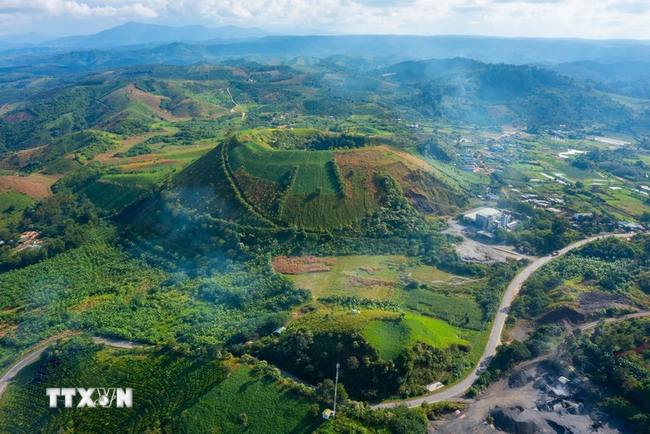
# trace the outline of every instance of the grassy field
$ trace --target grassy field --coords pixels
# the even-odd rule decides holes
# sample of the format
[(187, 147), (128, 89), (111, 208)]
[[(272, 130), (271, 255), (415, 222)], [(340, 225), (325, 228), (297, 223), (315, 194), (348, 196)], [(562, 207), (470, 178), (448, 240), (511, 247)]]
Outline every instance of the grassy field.
[[(436, 281), (448, 282), (453, 276), (434, 267), (423, 265), (409, 265), (408, 259), (404, 256), (396, 255), (381, 256), (363, 255), (339, 256), (328, 272), (313, 273), (288, 276), (297, 286), (310, 289), (315, 298), (337, 295), (355, 295), (366, 298), (372, 298), (382, 300), (390, 300), (393, 295), (393, 285), (399, 277), (407, 277), (410, 273), (412, 278), (425, 282)], [(350, 277), (385, 281), (391, 284), (350, 285)]]
[(19, 221), (22, 211), (34, 202), (34, 199), (27, 195), (16, 191), (10, 191), (0, 195), (0, 228), (5, 227), (11, 223)]
[[(177, 421), (173, 431), (179, 433), (204, 433), (217, 432), (225, 434), (246, 432), (250, 434), (285, 433), (289, 434), (312, 433), (324, 422), (319, 412), (316, 416), (310, 414), (313, 403), (297, 395), (286, 387), (278, 385), (275, 381), (267, 378), (258, 379), (246, 365), (240, 365), (227, 379), (213, 387), (186, 408), (176, 417)], [(247, 426), (243, 426), (239, 419), (241, 414), (246, 414)]]
[(274, 151), (255, 143), (246, 143), (229, 149), (229, 160), (231, 168), (235, 172), (241, 165), (251, 175), (279, 183), (284, 179), (295, 165), (300, 167), (292, 193), (313, 193), (319, 186), (324, 194), (332, 194), (336, 192), (332, 177), (325, 163), (333, 160), (333, 151), (304, 151), (300, 150), (284, 151)]
[(458, 331), (447, 323), (440, 320), (410, 314), (406, 314), (404, 321), (370, 321), (363, 330), (363, 335), (378, 351), (381, 357), (387, 360), (395, 358), (406, 348), (416, 342), (423, 342), (439, 348), (447, 347), (453, 343), (468, 344), (468, 342), (458, 338)]
[(433, 291), (421, 289), (415, 289), (411, 290), (399, 290), (395, 295), (395, 301), (403, 304), (411, 310), (442, 319), (453, 325), (474, 330), (482, 330), (485, 326), (484, 315), (482, 310), (473, 298), (456, 296), (450, 297)]

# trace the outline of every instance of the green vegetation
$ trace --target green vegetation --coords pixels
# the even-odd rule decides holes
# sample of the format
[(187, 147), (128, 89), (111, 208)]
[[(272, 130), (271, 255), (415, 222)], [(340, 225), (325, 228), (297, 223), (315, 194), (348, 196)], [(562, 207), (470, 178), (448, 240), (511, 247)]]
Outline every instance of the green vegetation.
[(336, 192), (331, 180), (331, 174), (328, 169), (327, 163), (333, 160), (333, 153), (329, 151), (277, 151), (266, 149), (262, 146), (254, 143), (246, 143), (232, 147), (228, 150), (231, 170), (236, 171), (241, 165), (250, 175), (279, 183), (295, 167), (300, 167), (292, 192), (312, 194), (320, 187), (320, 194), (331, 194)]
[(96, 181), (79, 190), (79, 194), (86, 196), (97, 207), (107, 211), (120, 211), (132, 203), (141, 196), (146, 193), (146, 190), (140, 188), (130, 187), (103, 181)]
[[(79, 432), (112, 433), (124, 431), (131, 432), (143, 432), (169, 425), (173, 415), (182, 409), (187, 402), (200, 397), (223, 379), (224, 368), (220, 361), (207, 359), (179, 357), (165, 350), (128, 350), (104, 349), (83, 338), (74, 338), (46, 350), (38, 364), (23, 372), (11, 386), (0, 402), (0, 430), (5, 432), (26, 433), (56, 433), (62, 430), (73, 430)], [(84, 409), (72, 408), (51, 411), (44, 390), (48, 387), (78, 387), (82, 385), (133, 387), (133, 408)]]
[[(37, 432), (332, 432), (424, 433), (430, 420), (459, 407), (451, 404), (372, 411), (360, 402), (421, 395), (431, 383), (455, 384), (472, 370), (481, 355), (504, 290), (526, 260), (486, 265), (463, 261), (455, 246), (462, 239), (444, 232), (448, 219), (484, 202), (508, 210), (518, 226), (495, 230), (495, 239), (532, 255), (548, 254), (588, 235), (634, 228), (619, 221), (648, 223), (648, 113), (636, 106), (639, 101), (594, 90), (597, 85), (534, 67), (482, 63), (464, 59), (402, 63), (378, 69), (371, 61), (336, 56), (274, 61), (273, 66), (242, 60), (187, 66), (158, 64), (71, 75), (41, 71), (41, 67), (3, 71), (0, 86), (0, 309), (0, 368), (4, 369), (36, 345), (46, 340), (86, 333), (48, 349), (41, 361), (25, 370), (0, 402), (0, 431)], [(605, 239), (549, 263), (527, 281), (511, 310), (510, 320), (523, 319), (540, 324), (527, 341), (503, 345), (471, 393), (475, 393), (520, 361), (547, 353), (564, 333), (553, 321), (622, 313), (625, 309), (589, 308), (589, 300), (603, 298), (606, 303), (649, 308), (648, 237), (638, 236), (632, 242)], [(589, 357), (626, 368), (619, 394), (636, 407), (626, 416), (634, 423), (643, 420), (645, 354), (618, 354), (642, 347), (643, 328), (577, 338), (576, 360), (603, 383), (614, 383), (610, 372), (594, 372)], [(136, 386), (136, 408), (100, 414), (79, 410), (50, 412), (44, 404), (43, 385), (91, 382)], [(152, 349), (120, 350), (95, 347), (85, 334), (149, 343)], [(341, 363), (338, 419), (325, 422), (319, 413), (331, 404), (335, 364)], [(276, 365), (317, 386), (315, 390), (281, 378)], [(612, 145), (590, 139), (606, 135), (631, 141), (629, 145)], [(612, 350), (597, 354), (592, 344)], [(614, 399), (609, 408), (626, 408)]]
[[(173, 427), (173, 432), (186, 433), (205, 433), (217, 428), (223, 433), (238, 433), (244, 431), (252, 433), (312, 433), (324, 422), (320, 413), (320, 406), (310, 403), (285, 386), (279, 385), (276, 380), (266, 377), (262, 378), (244, 364), (235, 368), (228, 378), (213, 387), (180, 412)], [(312, 414), (312, 404), (317, 406), (316, 414)], [(242, 415), (246, 416), (244, 425)]]
[(650, 385), (648, 379), (650, 368), (650, 352), (647, 348), (650, 331), (650, 321), (646, 319), (618, 322), (610, 325), (601, 324), (591, 333), (584, 333), (573, 338), (569, 349), (574, 363), (596, 382), (604, 385), (615, 392), (615, 396), (603, 399), (600, 403), (601, 408), (626, 420), (636, 433), (650, 433)]
[(21, 217), (21, 213), (34, 202), (34, 199), (25, 194), (14, 191), (8, 191), (8, 192), (0, 194), (0, 228), (6, 228), (11, 224), (19, 223)]
[(454, 343), (461, 344), (467, 344), (467, 342), (457, 338), (457, 331), (446, 323), (439, 320), (406, 314), (402, 321), (373, 321), (367, 324), (362, 333), (369, 343), (375, 347), (383, 359), (390, 360), (394, 359), (405, 349), (416, 342), (423, 342), (439, 348), (444, 348)]
[(443, 319), (453, 325), (460, 326), (474, 330), (483, 330), (486, 326), (484, 319), (484, 313), (477, 302), (471, 298), (457, 297), (451, 297), (440, 294), (430, 290), (417, 288), (417, 289), (403, 290), (397, 299), (410, 309), (428, 315)]
[[(278, 364), (315, 383), (331, 377), (334, 366), (338, 360), (342, 365), (340, 381), (352, 398), (380, 399), (394, 394), (405, 397), (424, 393), (426, 385), (436, 381), (453, 381), (460, 378), (476, 356), (467, 342), (456, 337), (457, 331), (440, 321), (406, 314), (403, 324), (407, 331), (390, 323), (401, 323), (400, 313), (361, 307), (361, 313), (355, 314), (348, 310), (335, 309), (326, 313), (320, 310), (308, 314), (293, 323), (277, 340), (265, 339), (246, 347), (244, 351), (252, 353)], [(376, 346), (377, 340), (389, 335), (393, 337), (398, 334), (405, 334), (401, 340), (395, 343), (380, 343)], [(440, 348), (433, 346), (428, 342), (439, 344)], [(386, 327), (377, 324), (386, 322)]]
[(646, 260), (650, 257), (649, 240), (647, 236), (636, 236), (630, 241), (619, 238), (608, 238), (593, 242), (564, 256), (546, 265), (539, 270), (524, 284), (521, 294), (513, 304), (510, 321), (520, 318), (538, 319), (546, 314), (549, 318), (567, 316), (582, 317), (580, 300), (588, 297), (591, 292), (600, 299), (646, 308), (650, 307), (650, 288), (645, 283), (648, 271)]

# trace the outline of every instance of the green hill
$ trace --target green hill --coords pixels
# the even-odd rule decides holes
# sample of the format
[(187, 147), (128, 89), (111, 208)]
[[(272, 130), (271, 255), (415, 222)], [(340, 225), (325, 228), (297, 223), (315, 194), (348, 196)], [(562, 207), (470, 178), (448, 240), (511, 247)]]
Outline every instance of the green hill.
[(352, 225), (383, 207), (388, 193), (382, 180), (386, 177), (394, 179), (401, 188), (400, 192), (415, 209), (426, 215), (449, 215), (467, 204), (467, 198), (460, 190), (447, 185), (437, 177), (435, 169), (415, 156), (384, 145), (342, 150), (275, 149), (263, 142), (243, 142), (235, 137), (214, 149), (178, 174), (167, 188), (166, 192), (178, 194), (178, 203), (186, 209), (209, 214), (217, 218), (233, 221), (245, 218), (254, 219), (255, 223), (280, 227), (295, 226), (308, 229), (327, 230)]

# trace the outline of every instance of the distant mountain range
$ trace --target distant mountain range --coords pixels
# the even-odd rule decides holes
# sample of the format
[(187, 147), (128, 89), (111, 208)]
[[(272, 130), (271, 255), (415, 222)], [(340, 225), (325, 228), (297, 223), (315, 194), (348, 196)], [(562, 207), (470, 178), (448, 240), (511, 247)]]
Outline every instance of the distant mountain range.
[(0, 36), (0, 44), (19, 46), (30, 44), (45, 47), (76, 49), (99, 48), (112, 48), (122, 46), (177, 42), (188, 42), (207, 41), (217, 39), (237, 39), (258, 38), (271, 35), (269, 33), (258, 28), (247, 28), (231, 26), (212, 28), (197, 25), (191, 26), (177, 27), (131, 22), (94, 34), (82, 36), (72, 36), (49, 40), (45, 36), (34, 33), (19, 35)]
[[(198, 26), (174, 27), (137, 23), (126, 24), (88, 36), (74, 36), (28, 45), (27, 40), (38, 41), (39, 35), (25, 35), (6, 39), (0, 38), (0, 67), (56, 67), (68, 72), (76, 72), (145, 64), (169, 64), (186, 65), (203, 62), (216, 62), (236, 58), (263, 61), (274, 59), (287, 62), (298, 57), (321, 58), (340, 55), (366, 59), (361, 66), (367, 70), (409, 60), (441, 59), (462, 57), (488, 63), (539, 64), (548, 67), (567, 62), (597, 62), (601, 64), (613, 64), (617, 62), (644, 62), (650, 59), (650, 41), (519, 38), (468, 36), (351, 35), (345, 36), (273, 36), (261, 29), (230, 26), (217, 28)], [(569, 67), (571, 74), (590, 75), (588, 63)], [(602, 70), (605, 75), (613, 73)]]

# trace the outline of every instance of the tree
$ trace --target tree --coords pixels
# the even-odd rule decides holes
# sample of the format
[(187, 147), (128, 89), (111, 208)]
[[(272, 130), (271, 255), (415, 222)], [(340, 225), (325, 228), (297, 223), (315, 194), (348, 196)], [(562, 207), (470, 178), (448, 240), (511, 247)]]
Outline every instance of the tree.
[[(334, 396), (334, 391), (335, 387), (334, 382), (330, 379), (326, 379), (318, 384), (315, 391), (316, 396), (322, 401), (328, 404), (333, 404)], [(343, 385), (339, 382), (337, 390), (337, 404), (343, 405), (347, 402), (348, 396)]]
[(242, 413), (240, 414), (239, 414), (237, 419), (240, 424), (244, 427), (247, 427), (248, 425), (248, 417), (246, 413)]

